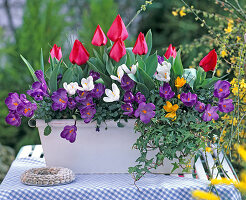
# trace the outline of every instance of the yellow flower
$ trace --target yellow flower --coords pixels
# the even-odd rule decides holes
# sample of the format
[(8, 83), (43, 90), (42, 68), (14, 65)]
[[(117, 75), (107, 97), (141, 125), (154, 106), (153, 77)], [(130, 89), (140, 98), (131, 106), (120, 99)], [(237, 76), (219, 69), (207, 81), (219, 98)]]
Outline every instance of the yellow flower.
[(241, 156), (244, 161), (246, 161), (246, 151), (242, 145), (239, 145), (237, 149), (238, 152), (240, 156)]
[(223, 58), (229, 55), (227, 53), (224, 49), (222, 52), (221, 50), (221, 57), (223, 57)]
[(236, 39), (237, 37), (237, 41), (238, 43), (241, 39), (241, 37), (237, 36)]
[(210, 153), (212, 149), (209, 147), (207, 147), (205, 148), (206, 152)]
[(232, 64), (235, 64), (236, 62), (236, 58), (235, 57), (231, 57), (230, 59)]
[(236, 80), (237, 82), (236, 78), (232, 78), (234, 79), (229, 83), (232, 85), (236, 84)]
[(211, 180), (211, 184), (215, 185), (220, 184), (224, 184), (228, 185), (233, 184), (237, 184), (237, 182), (231, 179), (223, 178), (219, 179), (213, 179)]
[(178, 12), (176, 11), (172, 11), (172, 15), (175, 16), (179, 15), (178, 14)]
[(235, 184), (234, 183), (235, 187), (236, 187), (240, 190), (245, 192), (246, 190), (246, 182), (242, 181), (242, 182)]
[(178, 89), (182, 87), (186, 82), (187, 81), (183, 78), (184, 77), (180, 78), (179, 75), (175, 81), (175, 85)]
[(187, 14), (182, 10), (181, 9), (179, 13), (181, 17), (185, 16)]
[(221, 118), (222, 120), (226, 120), (230, 118), (229, 117), (227, 114), (222, 117)]
[(234, 95), (237, 95), (239, 91), (238, 87), (233, 87), (232, 92)]
[(164, 116), (167, 118), (172, 118), (174, 121), (176, 118), (176, 112), (179, 107), (177, 104), (173, 105), (168, 101), (167, 100), (166, 105), (163, 106), (164, 110), (169, 113)]
[(219, 78), (222, 74), (222, 70), (221, 69), (217, 69), (216, 73)]
[(244, 79), (243, 79), (238, 83), (240, 84), (240, 88), (246, 88), (246, 84)]
[(192, 192), (192, 196), (197, 199), (202, 200), (220, 200), (220, 198), (216, 195), (211, 192), (207, 192), (198, 190), (196, 190)]
[(180, 94), (177, 95), (178, 99), (180, 99)]
[(223, 30), (227, 33), (231, 33), (232, 31), (232, 26), (227, 25), (229, 26)]

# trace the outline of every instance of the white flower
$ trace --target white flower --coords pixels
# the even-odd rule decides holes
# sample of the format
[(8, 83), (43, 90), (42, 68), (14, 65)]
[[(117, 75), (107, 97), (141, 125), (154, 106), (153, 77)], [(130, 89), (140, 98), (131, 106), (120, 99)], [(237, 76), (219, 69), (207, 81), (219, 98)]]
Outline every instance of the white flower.
[(72, 82), (68, 84), (66, 83), (68, 82), (64, 82), (63, 85), (64, 89), (66, 90), (69, 95), (74, 95), (76, 92), (78, 88), (78, 83), (76, 82)]
[(128, 74), (133, 74), (133, 76), (136, 72), (138, 65), (138, 63), (135, 64), (137, 65), (133, 65), (130, 67), (130, 71), (129, 69), (125, 64), (121, 65), (122, 69)]
[(87, 79), (83, 78), (82, 77), (81, 83), (82, 87), (78, 87), (78, 90), (83, 91), (90, 91), (94, 89), (93, 77), (91, 76), (90, 75)]
[(171, 64), (165, 61), (163, 62), (161, 63), (163, 64), (159, 64), (159, 62), (157, 67), (156, 71), (157, 69), (157, 74), (155, 76), (156, 79), (160, 81), (169, 82), (170, 80), (170, 74)]
[(110, 89), (106, 89), (105, 92), (105, 94), (108, 96), (103, 98), (103, 99), (105, 102), (109, 102), (118, 101), (120, 97), (120, 91), (116, 84), (114, 82), (112, 85), (112, 92)]
[(112, 78), (110, 79), (116, 80), (120, 82), (121, 82), (121, 80), (124, 74), (124, 72), (121, 66), (122, 66), (122, 65), (118, 67), (117, 72), (117, 77), (113, 75), (109, 76)]

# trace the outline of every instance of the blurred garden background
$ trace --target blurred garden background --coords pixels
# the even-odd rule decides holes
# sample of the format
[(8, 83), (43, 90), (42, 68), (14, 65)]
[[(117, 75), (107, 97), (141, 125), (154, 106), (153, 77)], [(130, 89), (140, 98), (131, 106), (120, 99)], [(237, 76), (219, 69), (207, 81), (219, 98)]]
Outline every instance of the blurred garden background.
[[(8, 96), (8, 92), (15, 92), (22, 93), (28, 89), (32, 82), (28, 70), (20, 57), (20, 53), (28, 60), (35, 69), (40, 69), (40, 52), (42, 47), (46, 66), (48, 62), (49, 51), (55, 43), (62, 48), (64, 59), (68, 58), (74, 40), (78, 38), (92, 54), (91, 39), (98, 23), (106, 34), (118, 12), (127, 25), (138, 11), (142, 11), (128, 28), (129, 35), (128, 44), (133, 45), (139, 32), (146, 33), (151, 28), (153, 35), (153, 49), (157, 50), (159, 55), (163, 55), (169, 44), (182, 49), (182, 57), (185, 67), (197, 68), (200, 60), (214, 47), (219, 58), (216, 75), (220, 77), (226, 75), (226, 79), (230, 81), (234, 80), (233, 84), (235, 99), (237, 94), (241, 92), (239, 109), (232, 115), (240, 115), (246, 112), (246, 83), (242, 82), (243, 87), (237, 88), (235, 76), (244, 81), (246, 68), (243, 59), (246, 53), (244, 38), (246, 31), (245, 15), (246, 4), (245, 0), (233, 0), (229, 1), (217, 0), (201, 0), (197, 1), (187, 0), (154, 0), (151, 5), (145, 6), (146, 2), (142, 0), (41, 0), (0, 0), (0, 117), (0, 182), (19, 149), (24, 145), (40, 143), (37, 129), (28, 127), (26, 119), (22, 121), (22, 125), (18, 128), (7, 125), (4, 120), (8, 110), (4, 103), (4, 99)], [(238, 139), (231, 135), (231, 131), (224, 130), (221, 141), (226, 148), (230, 150), (229, 154), (236, 169), (240, 172), (240, 159), (234, 152), (232, 144), (229, 149), (225, 139), (233, 137), (236, 143), (244, 143), (245, 137), (245, 123), (244, 119), (236, 121), (229, 116), (225, 116), (225, 124), (239, 126)]]

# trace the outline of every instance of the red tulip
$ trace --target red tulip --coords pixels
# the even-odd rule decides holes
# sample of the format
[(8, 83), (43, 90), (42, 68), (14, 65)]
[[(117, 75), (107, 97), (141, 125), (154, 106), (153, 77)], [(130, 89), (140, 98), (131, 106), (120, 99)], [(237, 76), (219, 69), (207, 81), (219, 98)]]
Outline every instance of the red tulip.
[(124, 22), (123, 22), (121, 17), (120, 16), (119, 14), (115, 19), (110, 28), (107, 34), (108, 38), (112, 41), (116, 42), (117, 39), (120, 38), (124, 41), (128, 36), (128, 33), (125, 26)]
[(89, 59), (89, 54), (88, 52), (83, 45), (79, 40), (75, 40), (74, 44), (69, 57), (70, 62), (74, 64), (76, 63), (77, 65), (81, 65), (86, 63)]
[(199, 66), (201, 66), (204, 70), (206, 72), (210, 71), (214, 71), (215, 69), (215, 67), (217, 63), (217, 54), (214, 49), (211, 51), (200, 61)]
[(172, 47), (172, 44), (170, 44), (164, 56), (168, 59), (171, 57), (176, 58), (177, 53), (175, 47)]
[(123, 40), (119, 38), (114, 44), (111, 49), (111, 50), (109, 54), (110, 57), (117, 62), (119, 62), (122, 57), (126, 54), (126, 51), (125, 46)]
[[(52, 60), (55, 56), (56, 59), (60, 61), (61, 57), (62, 59), (62, 54), (61, 47), (58, 47), (55, 43), (53, 47), (50, 51), (50, 53)], [(50, 63), (50, 58), (49, 56), (48, 62)]]
[(92, 40), (92, 44), (96, 46), (102, 46), (106, 45), (107, 41), (107, 39), (103, 31), (100, 26), (99, 24), (96, 29)]
[(136, 54), (140, 55), (147, 54), (148, 50), (147, 44), (143, 33), (141, 31), (138, 36), (137, 40), (132, 50), (133, 53)]

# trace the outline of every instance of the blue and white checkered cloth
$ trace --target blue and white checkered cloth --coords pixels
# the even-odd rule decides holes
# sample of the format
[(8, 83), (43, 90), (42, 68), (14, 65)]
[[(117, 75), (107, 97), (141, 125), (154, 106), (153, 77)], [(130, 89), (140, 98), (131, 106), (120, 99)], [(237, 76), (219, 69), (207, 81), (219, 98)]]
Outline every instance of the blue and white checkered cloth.
[[(8, 173), (0, 186), (0, 200), (181, 200), (192, 199), (191, 192), (197, 189), (208, 191), (208, 181), (204, 181), (196, 179), (163, 175), (146, 174), (141, 180), (137, 182), (138, 190), (136, 186), (134, 186), (132, 177), (128, 174), (86, 174), (76, 175), (76, 179), (72, 184), (49, 187), (26, 186), (20, 182), (20, 177), (23, 172), (31, 168), (41, 167), (45, 167), (45, 162), (40, 159), (28, 158), (19, 158), (14, 161)], [(232, 185), (228, 186), (220, 185), (222, 186), (217, 186), (217, 190), (222, 200), (241, 200), (241, 195)]]

